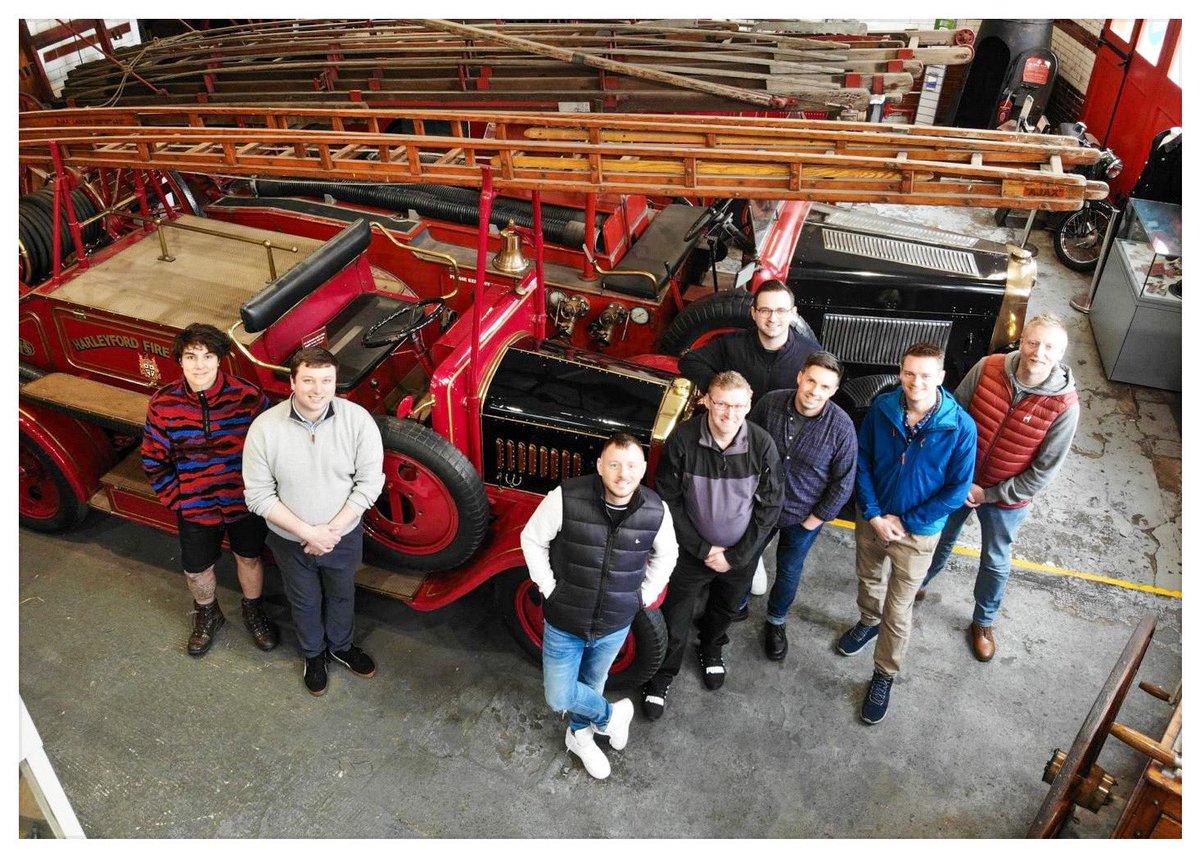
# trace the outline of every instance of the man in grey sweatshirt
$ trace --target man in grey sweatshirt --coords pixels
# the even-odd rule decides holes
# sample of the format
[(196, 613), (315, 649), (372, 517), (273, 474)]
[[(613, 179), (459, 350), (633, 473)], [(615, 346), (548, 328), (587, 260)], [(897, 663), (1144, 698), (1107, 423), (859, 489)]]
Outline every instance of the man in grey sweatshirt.
[(375, 662), (354, 643), (354, 579), (362, 560), (362, 516), (374, 503), (383, 488), (383, 448), (380, 432), (371, 414), (358, 404), (336, 397), (337, 362), (333, 354), (322, 348), (302, 348), (290, 361), (292, 396), (259, 415), (248, 429), (243, 457), (243, 479), (248, 510), (265, 518), (269, 529), (267, 543), (280, 569), (305, 667), (304, 686), (316, 697), (327, 690), (326, 658), (342, 663), (355, 674), (368, 679), (375, 674)]
[(955, 391), (955, 397), (977, 422), (978, 440), (974, 480), (965, 505), (951, 515), (943, 530), (930, 567), (917, 597), (921, 601), (930, 582), (943, 568), (970, 513), (977, 513), (981, 531), (981, 555), (974, 590), (976, 604), (969, 632), (973, 653), (979, 661), (990, 661), (996, 652), (992, 625), (1001, 603), (1011, 568), (1011, 545), (1035, 495), (1049, 485), (1070, 450), (1079, 417), (1078, 397), (1070, 368), (1061, 362), (1069, 340), (1061, 318), (1049, 313), (1032, 318), (1024, 327), (1018, 352), (986, 356), (973, 367)]

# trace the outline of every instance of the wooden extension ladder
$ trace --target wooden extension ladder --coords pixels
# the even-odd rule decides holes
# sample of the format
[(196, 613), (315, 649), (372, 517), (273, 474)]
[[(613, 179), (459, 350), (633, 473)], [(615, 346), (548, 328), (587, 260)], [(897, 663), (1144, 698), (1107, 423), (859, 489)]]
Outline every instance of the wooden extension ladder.
[[(673, 194), (711, 198), (749, 198), (1073, 210), (1108, 193), (1107, 185), (1069, 172), (1073, 165), (1093, 162), (1099, 153), (1070, 139), (1005, 132), (769, 118), (491, 112), (196, 107), (98, 108), (22, 113), (18, 156), (23, 164), (45, 166), (51, 162), (50, 142), (56, 142), (65, 166), (168, 170), (230, 176), (266, 175), (379, 182), (432, 183), (481, 187), (483, 165), (489, 165), (497, 190)], [(384, 130), (397, 119), (410, 119), (416, 134), (388, 134)], [(471, 128), (488, 128), (484, 138), (469, 136)]]

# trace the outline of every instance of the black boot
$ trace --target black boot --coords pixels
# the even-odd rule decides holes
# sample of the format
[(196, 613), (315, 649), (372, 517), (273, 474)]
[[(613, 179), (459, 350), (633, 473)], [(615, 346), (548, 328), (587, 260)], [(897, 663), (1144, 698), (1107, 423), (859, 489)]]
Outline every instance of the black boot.
[(257, 647), (264, 651), (270, 651), (278, 644), (278, 628), (266, 615), (262, 605), (262, 597), (254, 599), (242, 599), (242, 609), (244, 624), (250, 632)]
[(199, 657), (207, 652), (211, 646), (216, 632), (224, 623), (225, 619), (216, 599), (211, 603), (205, 606), (194, 602), (195, 616), (193, 627), (187, 646), (188, 655)]

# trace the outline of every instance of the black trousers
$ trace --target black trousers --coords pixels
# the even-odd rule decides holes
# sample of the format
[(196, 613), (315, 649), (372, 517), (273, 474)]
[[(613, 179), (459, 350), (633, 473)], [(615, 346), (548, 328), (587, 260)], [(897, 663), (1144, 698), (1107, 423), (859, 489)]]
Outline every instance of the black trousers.
[(714, 572), (697, 558), (681, 553), (669, 582), (667, 594), (661, 608), (668, 630), (669, 637), (666, 657), (655, 678), (667, 683), (677, 675), (682, 663), (698, 596), (705, 599), (703, 612), (697, 623), (701, 651), (715, 652), (728, 641), (726, 632), (738, 610), (739, 603), (749, 590), (758, 558), (746, 566), (723, 573)]

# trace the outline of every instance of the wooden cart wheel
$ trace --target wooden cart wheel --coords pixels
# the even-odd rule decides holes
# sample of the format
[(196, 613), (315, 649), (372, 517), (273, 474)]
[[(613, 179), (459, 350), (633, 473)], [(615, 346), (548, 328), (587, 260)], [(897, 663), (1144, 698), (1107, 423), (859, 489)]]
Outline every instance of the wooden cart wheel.
[(1141, 621), (1133, 633), (1103, 687), (1078, 733), (1035, 818), (1026, 834), (1027, 838), (1055, 838), (1066, 820), (1081, 784), (1090, 774), (1151, 641), (1156, 625), (1156, 617), (1149, 613)]

